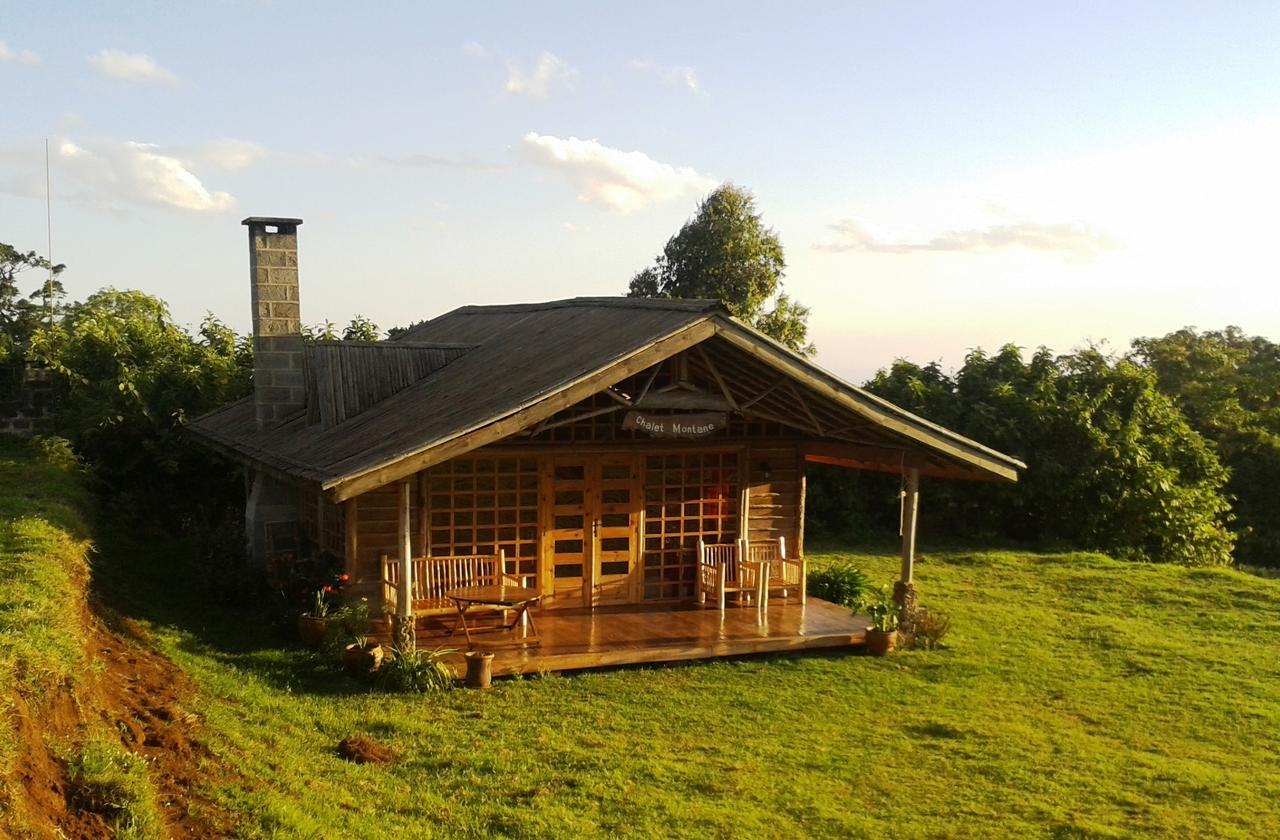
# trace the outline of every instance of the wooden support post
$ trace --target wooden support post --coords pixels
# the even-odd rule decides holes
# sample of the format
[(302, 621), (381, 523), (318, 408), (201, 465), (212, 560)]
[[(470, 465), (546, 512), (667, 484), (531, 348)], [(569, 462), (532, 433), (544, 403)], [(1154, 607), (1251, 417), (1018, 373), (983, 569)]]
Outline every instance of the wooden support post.
[(356, 587), (362, 584), (359, 567), (358, 512), (359, 496), (341, 503), (345, 519), (344, 526), (345, 547), (344, 552), (344, 570), (348, 576), (349, 585)]
[(905, 473), (904, 497), (902, 507), (902, 538), (900, 579), (896, 583), (894, 589), (894, 597), (901, 610), (903, 619), (907, 619), (915, 604), (914, 565), (919, 491), (919, 468), (909, 467)]
[(394, 623), (394, 631), (396, 646), (402, 650), (411, 650), (416, 644), (413, 614), (413, 570), (411, 546), (411, 480), (404, 480), (399, 483), (398, 528), (400, 545), (398, 558), (400, 565), (397, 604), (397, 612)]

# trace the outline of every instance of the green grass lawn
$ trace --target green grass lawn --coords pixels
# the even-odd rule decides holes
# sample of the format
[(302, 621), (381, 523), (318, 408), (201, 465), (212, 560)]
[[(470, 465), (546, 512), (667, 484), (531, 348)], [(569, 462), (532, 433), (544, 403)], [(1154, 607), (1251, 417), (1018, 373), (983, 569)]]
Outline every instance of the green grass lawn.
[[(201, 687), (205, 735), (219, 758), (242, 775), (214, 792), (244, 817), (244, 835), (284, 837), (545, 836), (1210, 837), (1280, 837), (1280, 582), (1237, 572), (1123, 564), (1095, 555), (1010, 552), (927, 552), (917, 570), (923, 602), (953, 616), (945, 649), (875, 658), (859, 655), (771, 657), (502, 681), (489, 691), (413, 697), (372, 694), (311, 654), (279, 646), (284, 635), (249, 616), (171, 597), (149, 598), (161, 581), (145, 579), (125, 608), (149, 617), (159, 643)], [(400, 760), (384, 766), (348, 764), (334, 754), (336, 742), (351, 733), (365, 733), (394, 747)], [(815, 553), (814, 563), (851, 556), (877, 580), (891, 581), (897, 561), (890, 553)], [(143, 551), (114, 546), (138, 563)]]

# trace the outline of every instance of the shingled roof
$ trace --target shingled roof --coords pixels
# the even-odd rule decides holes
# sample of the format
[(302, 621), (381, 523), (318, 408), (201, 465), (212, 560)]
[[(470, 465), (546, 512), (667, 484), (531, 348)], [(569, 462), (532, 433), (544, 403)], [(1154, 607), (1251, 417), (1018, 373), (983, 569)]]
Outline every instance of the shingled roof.
[(843, 381), (736, 320), (717, 301), (614, 298), (579, 298), (544, 303), (463, 307), (413, 327), (399, 339), (407, 345), (452, 347), (446, 363), (399, 391), (331, 424), (309, 423), (304, 411), (276, 428), (256, 429), (253, 398), (246, 398), (193, 421), (191, 432), (229, 454), (333, 491), (336, 499), (346, 498), (521, 431), (623, 379), (713, 337), (727, 341), (762, 364), (786, 374), (867, 422), (979, 477), (1016, 480), (1019, 461), (924, 420)]

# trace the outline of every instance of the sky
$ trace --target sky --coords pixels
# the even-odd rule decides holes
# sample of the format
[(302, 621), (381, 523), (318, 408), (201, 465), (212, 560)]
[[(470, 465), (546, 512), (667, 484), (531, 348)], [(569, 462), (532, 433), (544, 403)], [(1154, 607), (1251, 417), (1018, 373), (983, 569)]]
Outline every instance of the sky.
[(0, 1), (0, 242), (46, 252), (45, 147), (48, 139), (52, 197), (52, 256), (73, 299), (107, 286), (140, 289), (165, 299), (180, 322), (195, 326), (208, 311), (245, 332), (250, 324), (245, 215), (299, 217), (303, 321), (343, 323), (360, 313), (387, 327), (435, 316), (461, 305), (620, 294), (719, 182), (747, 187), (786, 250), (785, 290), (807, 306), (819, 364), (856, 382), (900, 357), (956, 367), (972, 348), (1047, 346), (1061, 352), (1100, 341), (1122, 352), (1133, 337), (1237, 324), (1247, 332), (1280, 339), (1280, 3), (678, 3), (364, 4), (309, 2), (77, 3)]

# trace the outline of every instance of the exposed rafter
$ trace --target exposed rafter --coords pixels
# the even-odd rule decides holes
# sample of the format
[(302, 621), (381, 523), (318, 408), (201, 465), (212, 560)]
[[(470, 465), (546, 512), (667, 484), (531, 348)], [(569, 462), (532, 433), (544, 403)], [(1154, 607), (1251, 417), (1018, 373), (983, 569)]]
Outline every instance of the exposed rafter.
[(790, 392), (802, 408), (810, 421), (814, 430), (819, 436), (823, 436), (823, 429), (821, 424), (810, 407), (808, 401), (800, 393), (795, 386), (794, 382), (788, 381), (787, 385)]
[(738, 406), (733, 394), (713, 361), (706, 352), (703, 345), (699, 344), (694, 349), (719, 387), (728, 404), (732, 409), (737, 410)]

